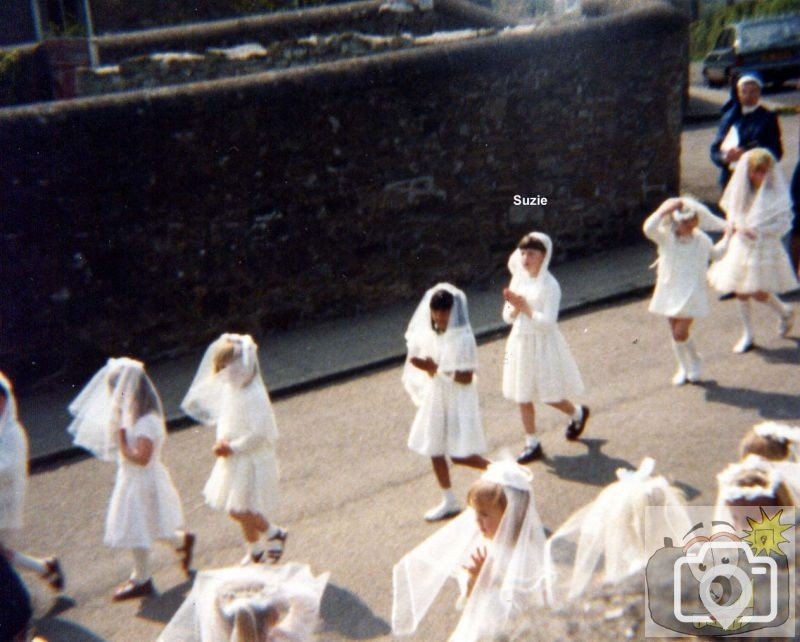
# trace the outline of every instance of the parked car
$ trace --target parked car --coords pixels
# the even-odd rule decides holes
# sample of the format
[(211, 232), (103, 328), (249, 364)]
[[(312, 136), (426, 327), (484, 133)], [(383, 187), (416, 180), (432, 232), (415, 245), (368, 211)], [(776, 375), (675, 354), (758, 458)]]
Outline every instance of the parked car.
[(709, 86), (729, 85), (731, 78), (739, 77), (744, 71), (758, 71), (766, 83), (779, 85), (791, 79), (800, 78), (800, 14), (760, 19), (746, 20), (726, 26), (721, 32), (712, 50), (704, 59), (702, 73)]

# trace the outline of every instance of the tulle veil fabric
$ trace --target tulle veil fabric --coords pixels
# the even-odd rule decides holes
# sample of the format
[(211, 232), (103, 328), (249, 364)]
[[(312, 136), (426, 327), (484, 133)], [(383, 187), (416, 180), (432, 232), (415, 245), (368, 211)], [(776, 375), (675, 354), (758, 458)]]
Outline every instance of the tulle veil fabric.
[(465, 599), (461, 617), (456, 628), (449, 638), (450, 642), (471, 642), (491, 639), (509, 631), (517, 620), (529, 614), (530, 609), (542, 603), (542, 582), (544, 570), (544, 531), (535, 505), (531, 472), (512, 462), (503, 461), (491, 464), (482, 478), (502, 486), (508, 503), (494, 539), (490, 541), (484, 540), (478, 528), (474, 510), (470, 508), (439, 530), (402, 558), (393, 568), (393, 589), (392, 631), (397, 636), (409, 635), (414, 632), (448, 579), (457, 579), (464, 573), (463, 566), (469, 563), (471, 554), (480, 546), (486, 546), (487, 556), (470, 596)]
[(602, 582), (613, 584), (644, 568), (653, 552), (645, 548), (645, 509), (649, 506), (661, 507), (660, 523), (668, 527), (670, 532), (684, 534), (691, 526), (683, 494), (671, 485), (661, 476), (652, 476), (655, 464), (653, 459), (645, 458), (636, 471), (621, 468), (616, 471), (618, 480), (605, 488), (594, 501), (575, 512), (548, 538), (546, 553), (546, 594), (548, 604), (555, 609), (580, 596), (590, 586), (602, 559), (603, 565)]
[(0, 531), (21, 528), (23, 521), (23, 507), (26, 488), (28, 448), (25, 431), (17, 416), (17, 407), (12, 384), (5, 374), (0, 371), (0, 386), (5, 391), (6, 403), (0, 421)]
[[(256, 344), (249, 335), (224, 333), (207, 348), (190, 387), (180, 405), (187, 415), (205, 425), (217, 425), (225, 403), (231, 403), (231, 389), (240, 390), (237, 402), (237, 414), (247, 420), (235, 422), (234, 429), (264, 435), (271, 444), (279, 437), (271, 402), (261, 374)], [(214, 358), (221, 346), (230, 341), (234, 346), (236, 359), (220, 373), (214, 371)], [(242, 435), (217, 435), (230, 439)]]
[(330, 573), (324, 573), (315, 577), (308, 566), (297, 563), (289, 563), (276, 566), (255, 565), (202, 571), (197, 574), (192, 590), (159, 637), (157, 642), (241, 642), (232, 624), (236, 614), (245, 614), (251, 622), (260, 622), (259, 614), (269, 607), (278, 613), (280, 619), (266, 637), (266, 642), (303, 642), (310, 639), (317, 622), (320, 604)]
[[(415, 357), (424, 358), (437, 356), (438, 376), (459, 371), (475, 371), (478, 365), (477, 358), (477, 346), (469, 319), (466, 295), (458, 288), (448, 283), (442, 282), (427, 290), (418, 305), (410, 321), (405, 334), (408, 354), (408, 358)], [(438, 337), (431, 324), (430, 303), (432, 296), (440, 290), (444, 290), (453, 295), (454, 301), (448, 326), (441, 338), (441, 346), (436, 345)], [(421, 405), (430, 386), (430, 378), (428, 374), (413, 366), (407, 358), (402, 375), (403, 385), (416, 406)]]
[(789, 186), (780, 166), (775, 157), (761, 187), (754, 194), (748, 176), (748, 160), (756, 150), (751, 150), (742, 155), (731, 178), (722, 195), (720, 205), (726, 213), (728, 220), (738, 227), (767, 229), (771, 235), (780, 237), (790, 230), (792, 218), (792, 205)]
[(162, 404), (153, 384), (145, 372), (143, 362), (126, 357), (109, 359), (103, 368), (97, 372), (69, 406), (69, 411), (74, 418), (67, 429), (76, 445), (86, 449), (99, 459), (109, 462), (116, 461), (118, 450), (118, 435), (120, 427), (131, 427), (139, 417), (140, 411), (137, 407), (137, 394), (141, 385), (148, 388), (149, 398), (155, 401), (157, 407), (149, 409), (163, 422), (164, 418)]

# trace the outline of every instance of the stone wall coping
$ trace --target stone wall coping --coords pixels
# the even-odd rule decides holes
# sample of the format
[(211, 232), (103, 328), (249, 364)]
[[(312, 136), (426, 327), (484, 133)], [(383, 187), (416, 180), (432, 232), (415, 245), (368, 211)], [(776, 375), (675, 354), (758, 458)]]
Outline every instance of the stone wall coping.
[[(132, 32), (111, 33), (97, 36), (94, 41), (100, 49), (121, 47), (142, 46), (161, 41), (190, 40), (198, 38), (217, 38), (268, 29), (287, 29), (302, 27), (317, 30), (344, 20), (358, 19), (377, 12), (385, 0), (361, 0), (354, 2), (295, 10), (176, 26), (155, 28)], [(475, 27), (490, 26), (504, 26), (513, 20), (498, 13), (464, 0), (436, 0), (434, 11), (441, 14), (457, 16), (475, 22)]]
[[(569, 42), (569, 48), (598, 46), (622, 38), (644, 38), (687, 27), (686, 16), (660, 0), (642, 0), (626, 11), (572, 22), (538, 27), (521, 25), (492, 35), (452, 42), (446, 42), (293, 68), (266, 71), (241, 76), (72, 99), (0, 108), (0, 126), (30, 119), (68, 118), (70, 114), (169, 103), (172, 110), (176, 101), (185, 101), (189, 110), (192, 100), (225, 94), (235, 96), (234, 100), (268, 98), (312, 91), (328, 91), (333, 85), (340, 89), (355, 85), (396, 83), (398, 77), (407, 83), (410, 79), (474, 68), (475, 62), (480, 61), (483, 67), (507, 65), (510, 59), (532, 56), (551, 47), (554, 41)], [(444, 2), (460, 4), (459, 0), (440, 0)], [(355, 4), (377, 5), (373, 1)]]

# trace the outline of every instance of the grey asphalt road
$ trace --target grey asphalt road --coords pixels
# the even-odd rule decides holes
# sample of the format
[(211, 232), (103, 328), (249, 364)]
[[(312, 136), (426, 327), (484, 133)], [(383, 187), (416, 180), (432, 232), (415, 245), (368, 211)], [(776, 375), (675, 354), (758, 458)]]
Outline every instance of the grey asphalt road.
[[(797, 374), (800, 361), (800, 333), (786, 340), (776, 337), (775, 320), (764, 308), (756, 310), (758, 350), (742, 356), (730, 353), (739, 331), (734, 305), (713, 299), (712, 315), (696, 325), (695, 337), (705, 359), (706, 383), (675, 389), (669, 382), (673, 369), (666, 322), (647, 313), (645, 300), (636, 300), (575, 315), (561, 322), (563, 331), (581, 367), (588, 388), (584, 400), (594, 413), (581, 443), (567, 443), (562, 436), (564, 420), (551, 408), (540, 409), (539, 423), (547, 459), (533, 465), (538, 507), (545, 524), (553, 529), (613, 479), (616, 467), (635, 467), (648, 454), (657, 460), (657, 469), (685, 490), (695, 505), (714, 501), (715, 472), (736, 458), (737, 441), (755, 423), (766, 418), (800, 422), (800, 400)], [(275, 410), (281, 432), (282, 506), (278, 521), (291, 530), (286, 559), (309, 563), (315, 572), (331, 571), (331, 582), (322, 604), (319, 640), (390, 640), (391, 565), (436, 528), (422, 521), (422, 513), (439, 499), (427, 461), (405, 449), (405, 441), (414, 410), (400, 383), (400, 369), (395, 367), (278, 401)], [(156, 550), (155, 581), (162, 595), (146, 601), (111, 605), (109, 598), (114, 586), (125, 579), (131, 565), (127, 554), (102, 547), (103, 518), (113, 482), (114, 466), (87, 459), (44, 470), (31, 477), (23, 547), (35, 553), (59, 552), (69, 579), (67, 597), (56, 604), (56, 613), (40, 622), (40, 632), (51, 640), (154, 640), (190, 588), (167, 548)], [(199, 494), (212, 465), (212, 433), (196, 426), (170, 435), (164, 458), (183, 497), (188, 524), (198, 535), (196, 567), (207, 568), (237, 564), (242, 552), (234, 525), (224, 516), (205, 507)], [(492, 455), (519, 449), (521, 430), (517, 410), (499, 392), (504, 340), (499, 339), (480, 346), (480, 398)], [(435, 604), (415, 640), (445, 640), (457, 620), (450, 593)], [(454, 475), (454, 489), (462, 497), (476, 473), (460, 469)]]

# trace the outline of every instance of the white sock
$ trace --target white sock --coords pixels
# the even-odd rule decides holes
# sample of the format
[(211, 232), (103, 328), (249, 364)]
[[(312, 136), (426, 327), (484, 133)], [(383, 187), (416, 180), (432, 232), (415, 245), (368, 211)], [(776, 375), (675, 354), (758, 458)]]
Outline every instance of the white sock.
[(181, 548), (185, 545), (186, 541), (186, 531), (178, 530), (174, 534), (171, 540), (175, 549)]
[(443, 494), (444, 502), (449, 505), (457, 504), (457, 499), (452, 489), (443, 489)]
[(765, 301), (766, 304), (772, 309), (777, 312), (779, 316), (784, 317), (788, 316), (791, 311), (791, 307), (786, 304), (780, 300), (778, 296), (773, 293), (770, 293)]
[(43, 560), (29, 556), (14, 550), (11, 561), (13, 565), (31, 570), (42, 576), (47, 570)]
[(535, 448), (539, 443), (538, 437), (534, 434), (526, 434), (525, 439), (525, 443), (526, 447), (531, 448)]
[(737, 299), (737, 307), (742, 325), (744, 330), (744, 334), (752, 338), (753, 334), (752, 328), (751, 311), (750, 303), (749, 299), (741, 300), (743, 299)]
[(575, 410), (572, 416), (572, 419), (577, 422), (578, 422), (582, 421), (583, 417), (583, 409), (582, 405), (575, 405)]
[(149, 564), (149, 550), (142, 548), (132, 548), (132, 553), (134, 564), (133, 572), (130, 578), (135, 584), (142, 584), (150, 579)]

